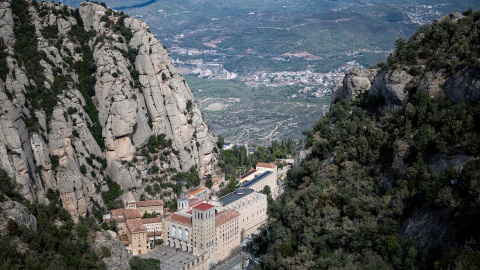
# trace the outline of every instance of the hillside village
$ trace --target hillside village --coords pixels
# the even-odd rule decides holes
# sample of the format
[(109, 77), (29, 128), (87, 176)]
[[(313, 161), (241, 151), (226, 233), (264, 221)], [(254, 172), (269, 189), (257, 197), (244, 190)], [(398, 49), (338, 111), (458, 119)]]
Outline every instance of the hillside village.
[[(130, 255), (159, 259), (161, 263), (161, 269), (209, 269), (241, 253), (241, 243), (267, 224), (267, 196), (271, 196), (273, 200), (283, 192), (282, 181), (285, 171), (278, 175), (278, 166), (270, 163), (258, 163), (255, 168), (250, 169), (247, 173), (238, 178), (239, 188), (229, 194), (219, 197), (215, 193), (222, 181), (220, 177), (213, 178), (214, 184), (211, 189), (202, 187), (186, 195), (185, 186), (177, 200), (176, 210), (167, 208), (163, 200), (136, 201), (132, 199), (124, 202), (124, 208), (112, 210), (103, 217), (105, 223), (110, 225), (110, 233), (121, 240)], [(268, 195), (263, 192), (266, 186), (271, 190)]]

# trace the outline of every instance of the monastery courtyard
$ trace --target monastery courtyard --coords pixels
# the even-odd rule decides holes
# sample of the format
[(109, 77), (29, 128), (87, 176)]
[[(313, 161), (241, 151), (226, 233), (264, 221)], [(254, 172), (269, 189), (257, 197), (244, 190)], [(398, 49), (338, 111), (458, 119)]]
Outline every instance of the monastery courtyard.
[(146, 259), (151, 258), (159, 260), (161, 261), (160, 268), (163, 270), (176, 270), (180, 269), (190, 262), (198, 257), (188, 252), (176, 251), (176, 248), (171, 247), (167, 246), (159, 246), (146, 254), (138, 255), (140, 257)]

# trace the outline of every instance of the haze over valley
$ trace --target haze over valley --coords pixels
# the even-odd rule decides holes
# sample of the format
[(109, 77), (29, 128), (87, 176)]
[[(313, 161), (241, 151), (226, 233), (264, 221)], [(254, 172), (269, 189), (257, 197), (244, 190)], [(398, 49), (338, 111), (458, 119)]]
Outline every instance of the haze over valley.
[[(478, 1), (308, 1), (254, 1), (250, 0), (234, 1), (183, 1), (178, 3), (162, 0), (107, 1), (106, 4), (113, 9), (144, 20), (149, 24), (150, 30), (168, 50), (173, 63), (182, 74), (192, 74), (185, 77), (190, 86), (205, 119), (214, 134), (222, 135), (231, 141), (263, 145), (274, 139), (299, 138), (303, 130), (309, 127), (327, 111), (335, 83), (342, 78), (344, 73), (355, 66), (367, 67), (383, 61), (394, 50), (394, 41), (398, 38), (408, 39), (421, 24), (428, 23), (455, 10), (462, 11), (469, 7), (480, 8)], [(79, 0), (66, 0), (61, 3), (78, 6)]]

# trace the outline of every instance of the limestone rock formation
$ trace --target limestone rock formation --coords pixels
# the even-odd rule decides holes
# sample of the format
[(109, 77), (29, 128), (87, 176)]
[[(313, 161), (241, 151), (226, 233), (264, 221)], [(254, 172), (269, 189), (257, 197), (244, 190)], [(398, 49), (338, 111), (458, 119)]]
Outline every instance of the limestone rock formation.
[(113, 237), (106, 231), (101, 231), (97, 232), (93, 238), (92, 236), (93, 241), (92, 246), (97, 254), (102, 254), (101, 248), (104, 247), (110, 251), (111, 255), (108, 257), (104, 257), (103, 260), (108, 270), (109, 269), (119, 269), (121, 270), (126, 269), (130, 269), (129, 260), (129, 255), (122, 242), (117, 238)]
[(452, 101), (456, 103), (462, 101), (462, 100), (466, 102), (477, 101), (480, 99), (480, 75), (479, 71), (473, 68), (465, 68), (447, 79), (444, 85), (444, 92), (447, 98)]
[(37, 221), (35, 217), (29, 212), (28, 208), (21, 204), (12, 200), (6, 196), (2, 195), (2, 199), (3, 198), (0, 202), (0, 235), (4, 235), (8, 232), (6, 228), (9, 220), (10, 219), (14, 220), (18, 225), (24, 225), (31, 230), (37, 230)]
[(380, 97), (384, 99), (388, 106), (404, 105), (407, 100), (408, 95), (405, 90), (405, 86), (409, 83), (412, 78), (413, 77), (403, 70), (385, 70), (379, 73), (368, 94), (375, 96)]
[[(0, 169), (5, 170), (14, 181), (18, 193), (30, 201), (47, 203), (46, 193), (50, 189), (59, 191), (64, 206), (76, 220), (81, 215), (91, 216), (94, 209), (105, 207), (101, 194), (109, 190), (107, 179), (117, 182), (124, 191), (133, 187), (138, 200), (143, 191), (145, 178), (156, 176), (168, 179), (174, 173), (195, 168), (201, 176), (211, 173), (212, 167), (216, 161), (214, 138), (203, 120), (187, 84), (173, 66), (163, 45), (149, 32), (148, 25), (143, 21), (114, 13), (101, 5), (89, 2), (82, 3), (77, 11), (70, 7), (54, 2), (28, 2), (28, 17), (12, 13), (13, 2), (9, 0), (0, 3), (0, 37), (6, 45), (5, 54), (0, 54), (0, 63), (6, 63), (8, 70), (0, 75)], [(22, 51), (16, 51), (15, 42), (33, 45), (38, 57), (27, 62), (23, 61)], [(13, 29), (17, 24), (32, 25), (34, 36), (14, 35)], [(149, 142), (156, 139), (163, 140), (161, 147), (157, 145), (155, 150), (145, 151)], [(147, 175), (152, 168), (156, 168), (153, 175)]]
[(358, 95), (363, 92), (370, 90), (372, 84), (379, 70), (373, 69), (368, 69), (360, 68), (356, 67), (346, 74), (343, 81), (339, 81), (335, 88), (333, 92), (333, 99), (335, 100), (339, 99), (341, 100), (345, 99), (351, 101), (355, 100)]

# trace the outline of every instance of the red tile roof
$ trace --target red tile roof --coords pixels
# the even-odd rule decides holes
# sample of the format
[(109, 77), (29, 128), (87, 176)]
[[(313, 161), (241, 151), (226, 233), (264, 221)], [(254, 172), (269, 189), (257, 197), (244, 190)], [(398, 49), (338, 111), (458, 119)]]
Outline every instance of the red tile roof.
[(270, 163), (259, 163), (255, 166), (258, 167), (269, 168), (274, 169), (278, 166), (275, 165)]
[(137, 201), (136, 203), (137, 207), (142, 207), (159, 206), (163, 206), (164, 204), (163, 200), (151, 200), (149, 201)]
[(197, 193), (201, 192), (206, 189), (206, 187), (202, 187), (204, 188), (201, 188), (191, 193), (192, 195), (196, 195)]
[(131, 234), (132, 233), (137, 233), (146, 232), (146, 230), (141, 220), (130, 220), (126, 222), (127, 227)]
[(212, 182), (222, 181), (221, 180), (221, 178), (217, 176), (216, 178), (215, 176), (212, 180)]
[(111, 209), (111, 214), (114, 216), (123, 216), (124, 214), (125, 209), (113, 209), (112, 211)]
[(175, 222), (181, 223), (186, 225), (190, 226), (192, 225), (192, 221), (191, 217), (187, 217), (176, 213), (174, 213), (170, 215), (169, 219)]
[(251, 175), (253, 173), (257, 171), (256, 169), (250, 169), (247, 173), (239, 177), (240, 180), (242, 180), (247, 177)]
[(132, 219), (141, 218), (142, 215), (135, 209), (113, 209), (112, 211), (111, 209), (112, 218), (119, 218), (121, 217), (127, 219)]
[(135, 209), (128, 209), (124, 211), (124, 215), (125, 219), (132, 219), (141, 218), (142, 216), (139, 211), (138, 211)]
[(224, 211), (223, 211), (216, 214), (215, 219), (215, 227), (218, 227), (233, 219), (241, 215), (240, 214), (239, 212), (233, 209), (230, 210)]
[(115, 220), (117, 224), (120, 223), (125, 223), (125, 218), (109, 218), (111, 219), (106, 219), (105, 222), (108, 223), (109, 223), (113, 220)]
[(194, 207), (193, 208), (200, 211), (205, 211), (210, 209), (215, 206), (213, 205), (211, 205), (206, 203), (202, 203)]
[(146, 218), (141, 220), (143, 224), (149, 224), (156, 223), (160, 223), (162, 219), (161, 217), (157, 217), (155, 218)]

